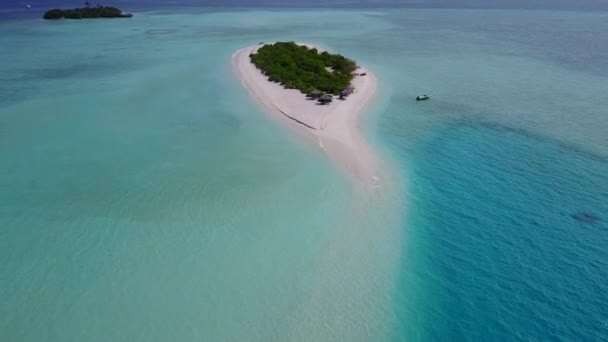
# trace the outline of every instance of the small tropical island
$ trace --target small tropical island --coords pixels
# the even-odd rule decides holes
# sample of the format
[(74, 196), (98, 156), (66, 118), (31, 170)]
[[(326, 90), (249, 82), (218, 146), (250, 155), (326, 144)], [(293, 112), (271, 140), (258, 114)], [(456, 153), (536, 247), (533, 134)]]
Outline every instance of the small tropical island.
[(80, 8), (61, 10), (63, 9), (52, 9), (44, 13), (43, 19), (51, 20), (64, 19), (78, 19), (101, 18), (131, 18), (133, 15), (129, 13), (123, 13), (120, 9), (109, 6), (104, 6), (97, 4), (94, 8), (89, 2), (85, 2), (85, 7)]
[[(343, 167), (356, 183), (367, 191), (376, 188), (384, 177), (385, 172), (380, 159), (361, 134), (359, 127), (360, 117), (366, 107), (372, 100), (377, 89), (377, 79), (372, 71), (337, 53), (327, 52), (309, 44), (291, 42), (261, 43), (236, 50), (231, 59), (235, 73), (243, 86), (262, 109), (268, 114), (284, 124), (292, 128), (303, 138), (319, 148), (331, 159)], [(335, 95), (339, 95), (340, 101), (332, 101)]]
[(316, 48), (303, 45), (299, 45), (294, 42), (279, 42), (272, 44), (266, 44), (250, 55), (251, 62), (267, 77), (269, 81), (281, 84), (285, 89), (296, 89), (307, 95), (309, 98), (318, 100), (322, 104), (330, 103), (335, 95), (343, 99), (354, 92), (351, 82), (355, 76), (357, 65), (354, 61), (339, 54), (332, 54), (325, 51), (320, 53)]

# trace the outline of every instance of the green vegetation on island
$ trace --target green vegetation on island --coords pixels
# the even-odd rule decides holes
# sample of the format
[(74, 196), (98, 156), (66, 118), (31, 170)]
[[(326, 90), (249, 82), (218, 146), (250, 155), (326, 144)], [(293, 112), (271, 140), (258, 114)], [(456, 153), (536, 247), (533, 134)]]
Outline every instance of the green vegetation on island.
[(310, 93), (316, 90), (330, 94), (338, 95), (349, 87), (357, 67), (355, 62), (338, 54), (331, 54), (327, 52), (319, 53), (317, 49), (298, 45), (293, 42), (277, 42), (279, 43), (264, 45), (254, 54), (249, 55), (252, 63), (266, 75), (270, 81), (279, 83), (289, 89), (297, 89), (304, 93)]
[(87, 1), (86, 6), (87, 7), (64, 10), (58, 9), (53, 9), (46, 12), (43, 17), (45, 19), (75, 19), (98, 18), (128, 18), (132, 17), (132, 14), (125, 14), (119, 9), (114, 7), (97, 5), (96, 7), (92, 7)]

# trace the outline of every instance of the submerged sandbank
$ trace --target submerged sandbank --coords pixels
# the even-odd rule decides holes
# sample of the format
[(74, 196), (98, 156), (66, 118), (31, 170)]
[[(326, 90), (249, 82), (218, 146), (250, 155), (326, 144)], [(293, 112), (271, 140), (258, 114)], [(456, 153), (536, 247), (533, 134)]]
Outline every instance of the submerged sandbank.
[(389, 331), (391, 322), (376, 314), (387, 310), (391, 304), (385, 295), (391, 291), (396, 273), (400, 242), (399, 231), (393, 228), (398, 227), (400, 198), (394, 187), (385, 186), (393, 178), (391, 169), (376, 153), (360, 133), (360, 115), (373, 98), (378, 86), (377, 77), (365, 68), (358, 69), (359, 74), (366, 72), (366, 76), (357, 76), (351, 81), (356, 91), (344, 101), (336, 100), (329, 105), (319, 105), (308, 99), (298, 90), (289, 90), (276, 83), (272, 83), (251, 63), (249, 55), (262, 46), (252, 46), (237, 51), (232, 58), (232, 64), (242, 83), (269, 114), (312, 142), (332, 160), (344, 168), (354, 181), (356, 193), (364, 195), (353, 197), (352, 217), (345, 217), (343, 222), (334, 227), (334, 237), (325, 243), (313, 261), (317, 270), (316, 276), (310, 279), (311, 284), (302, 302), (295, 308), (289, 319), (289, 330), (283, 339), (295, 341), (322, 340), (379, 340)]

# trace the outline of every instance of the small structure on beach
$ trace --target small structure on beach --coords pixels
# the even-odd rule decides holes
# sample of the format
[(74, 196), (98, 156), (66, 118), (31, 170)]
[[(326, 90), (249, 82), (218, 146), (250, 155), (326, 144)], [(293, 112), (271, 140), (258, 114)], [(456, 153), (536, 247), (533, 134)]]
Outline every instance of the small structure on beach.
[(345, 100), (348, 96), (354, 93), (354, 87), (350, 86), (340, 92), (339, 97), (341, 100)]
[(318, 98), (318, 102), (323, 105), (325, 105), (331, 103), (333, 100), (333, 96), (329, 94), (325, 94)]
[(319, 90), (316, 89), (311, 92), (307, 94), (306, 95), (307, 98), (316, 99), (317, 99), (324, 95), (325, 93)]

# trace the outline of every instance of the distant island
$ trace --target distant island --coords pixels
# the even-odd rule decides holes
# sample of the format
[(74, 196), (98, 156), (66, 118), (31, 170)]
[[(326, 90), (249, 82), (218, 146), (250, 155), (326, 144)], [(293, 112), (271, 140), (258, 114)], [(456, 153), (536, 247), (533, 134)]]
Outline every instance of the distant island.
[(354, 78), (357, 67), (355, 62), (339, 54), (331, 54), (325, 51), (321, 53), (315, 48), (311, 48), (291, 42), (276, 42), (278, 43), (264, 45), (254, 53), (250, 54), (250, 61), (272, 82), (279, 83), (288, 89), (297, 89), (313, 98), (318, 94), (326, 94), (343, 95), (352, 93), (351, 82)]
[(87, 2), (85, 7), (65, 10), (59, 9), (52, 9), (44, 13), (43, 19), (51, 20), (58, 19), (77, 19), (100, 18), (130, 18), (134, 15), (128, 13), (124, 13), (119, 9), (114, 7), (97, 5), (98, 6), (93, 7)]

